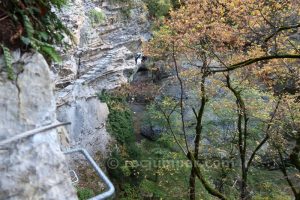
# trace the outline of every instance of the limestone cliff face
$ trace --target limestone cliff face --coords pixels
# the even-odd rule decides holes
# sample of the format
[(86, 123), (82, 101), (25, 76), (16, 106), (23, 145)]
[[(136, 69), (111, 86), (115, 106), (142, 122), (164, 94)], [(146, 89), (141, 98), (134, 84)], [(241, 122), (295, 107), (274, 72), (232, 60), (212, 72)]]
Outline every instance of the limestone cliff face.
[[(56, 128), (39, 134), (9, 143), (0, 147), (0, 199), (77, 199), (73, 186), (72, 186), (64, 156), (61, 151), (57, 132)], [(50, 72), (49, 67), (42, 55), (35, 53), (27, 53), (21, 56), (20, 51), (13, 52), (14, 67), (18, 73), (15, 81), (7, 80), (5, 74), (0, 73), (0, 141), (11, 137), (26, 131), (54, 123), (56, 120), (56, 111), (55, 99), (53, 91), (54, 86), (50, 76)], [(0, 69), (4, 66), (3, 59), (0, 57)]]
[[(92, 154), (98, 151), (105, 155), (107, 147), (111, 139), (110, 135), (105, 131), (105, 124), (108, 113), (108, 109), (106, 104), (99, 101), (96, 95), (104, 89), (112, 89), (130, 81), (137, 68), (134, 59), (134, 54), (140, 51), (140, 46), (142, 41), (147, 39), (148, 35), (149, 25), (143, 3), (139, 0), (135, 1), (130, 9), (126, 4), (119, 5), (113, 4), (108, 1), (74, 0), (67, 6), (63, 10), (60, 14), (61, 18), (65, 24), (74, 34), (76, 44), (63, 55), (63, 64), (52, 66), (55, 73), (57, 110), (57, 116), (60, 121), (71, 121), (73, 125), (69, 128), (71, 147), (83, 147), (89, 150)], [(91, 23), (90, 12), (96, 9), (106, 14), (105, 20), (101, 23), (96, 25)], [(123, 14), (122, 10), (128, 10), (129, 17)]]
[[(100, 152), (104, 157), (111, 139), (105, 128), (106, 120), (109, 112), (106, 104), (99, 101), (96, 94), (105, 89), (112, 89), (128, 82), (137, 70), (134, 59), (134, 53), (139, 52), (141, 41), (146, 38), (149, 26), (142, 3), (138, 0), (134, 4), (130, 11), (128, 20), (123, 14), (121, 10), (128, 5), (114, 5), (104, 1), (78, 0), (72, 0), (62, 11), (60, 15), (66, 26), (75, 34), (75, 44), (63, 54), (63, 60), (62, 64), (49, 67), (42, 55), (35, 53), (26, 53), (22, 56), (19, 50), (13, 53), (13, 64), (17, 75), (14, 81), (7, 80), (5, 73), (0, 75), (0, 141), (29, 130), (51, 124), (58, 120), (62, 122), (69, 122), (73, 124), (67, 127), (70, 137), (70, 145), (65, 144), (64, 148), (72, 148), (81, 147), (85, 148), (91, 153)], [(60, 132), (65, 130), (61, 127), (59, 131), (55, 129), (13, 142), (0, 147), (0, 199), (77, 199), (75, 192), (68, 173), (68, 167), (61, 149)], [(104, 12), (106, 17), (103, 23), (96, 25), (91, 23), (89, 16), (90, 11), (95, 8)], [(0, 57), (0, 68), (4, 67), (4, 61)]]

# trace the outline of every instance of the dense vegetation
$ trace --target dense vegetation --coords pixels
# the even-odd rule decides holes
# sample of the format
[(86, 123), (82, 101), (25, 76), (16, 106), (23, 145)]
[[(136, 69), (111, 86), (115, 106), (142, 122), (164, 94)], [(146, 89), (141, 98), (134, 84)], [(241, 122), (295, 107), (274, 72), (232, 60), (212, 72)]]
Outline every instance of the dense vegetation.
[[(175, 198), (184, 199), (189, 199), (189, 194), (188, 189), (189, 181), (187, 177), (191, 169), (191, 164), (175, 145), (176, 141), (169, 131), (164, 132), (158, 140), (152, 141), (145, 139), (140, 143), (136, 143), (133, 132), (132, 115), (127, 103), (123, 97), (119, 97), (117, 93), (101, 94), (101, 101), (107, 102), (109, 106), (110, 112), (108, 123), (108, 129), (115, 137), (118, 142), (107, 162), (107, 168), (110, 176), (117, 187), (117, 199), (171, 199)], [(225, 103), (223, 98), (217, 98), (213, 100), (207, 109), (211, 112), (219, 113), (217, 120), (212, 121), (209, 113), (206, 117), (204, 124), (206, 131), (210, 133), (207, 137), (210, 141), (218, 149), (211, 149), (207, 144), (203, 146), (202, 153), (198, 161), (204, 165), (203, 176), (207, 179), (212, 181), (231, 199), (235, 199), (238, 195), (238, 183), (235, 175), (239, 170), (239, 163), (233, 152), (231, 141), (223, 141), (220, 143), (219, 136), (220, 132), (230, 123), (234, 123), (234, 113), (229, 104), (233, 97), (228, 97)], [(269, 168), (262, 165), (257, 165), (249, 175), (249, 185), (255, 192), (252, 199), (290, 199), (289, 190), (284, 181), (280, 171), (270, 171)], [(161, 126), (168, 127), (168, 122), (164, 115), (165, 111), (169, 110), (177, 104), (174, 100), (167, 98), (161, 102), (148, 105), (147, 114), (144, 120)], [(260, 97), (262, 95), (267, 98), (271, 97), (266, 94), (262, 94), (256, 91), (247, 91), (246, 96), (247, 100), (253, 101), (253, 105), (259, 105), (255, 112), (258, 116), (263, 117), (259, 111), (262, 109), (268, 109), (265, 102)], [(197, 199), (213, 199), (201, 184), (200, 182), (196, 182), (197, 189), (199, 190), (195, 195)], [(178, 114), (172, 116), (172, 131), (180, 136), (181, 126), (180, 115)], [(253, 127), (253, 145), (255, 145), (259, 137), (261, 125), (257, 123), (258, 127)], [(111, 159), (116, 159), (118, 164), (117, 168), (110, 166)], [(225, 152), (231, 152), (230, 157), (223, 157)], [(225, 109), (218, 106), (221, 102), (225, 104)], [(131, 148), (135, 153), (130, 152)], [(190, 135), (194, 134), (190, 131)]]
[[(145, 166), (140, 166), (131, 177), (133, 182), (129, 182), (121, 189), (123, 197), (130, 199), (148, 198), (153, 199), (170, 199), (174, 198), (193, 199), (283, 199), (300, 198), (299, 181), (299, 137), (300, 120), (299, 93), (299, 63), (300, 53), (297, 32), (300, 26), (299, 5), (298, 1), (259, 1), (254, 0), (240, 1), (236, 0), (224, 1), (189, 0), (183, 2), (174, 10), (169, 1), (148, 2), (148, 9), (156, 12), (151, 15), (160, 20), (160, 28), (154, 32), (154, 38), (145, 45), (144, 51), (155, 60), (163, 60), (166, 68), (174, 72), (173, 82), (180, 92), (179, 99), (162, 93), (163, 98), (156, 99), (153, 103), (150, 120), (158, 120), (165, 130), (157, 142), (145, 141), (138, 145), (140, 162), (149, 159), (154, 162), (165, 159), (176, 161), (183, 159), (189, 160), (191, 165), (172, 171), (157, 169), (152, 162), (152, 175), (148, 173)], [(207, 163), (216, 163), (212, 167)], [(166, 17), (161, 20), (159, 16)], [(161, 171), (155, 175), (156, 170)], [(176, 192), (171, 189), (176, 188)]]
[[(300, 199), (299, 183), (299, 85), (299, 41), (294, 36), (300, 26), (299, 5), (298, 1), (260, 1), (252, 0), (240, 1), (236, 0), (224, 1), (189, 0), (179, 9), (171, 12), (169, 18), (165, 20), (160, 30), (155, 32), (153, 40), (145, 46), (148, 54), (159, 59), (164, 59), (168, 66), (174, 70), (181, 95), (175, 106), (163, 111), (169, 129), (181, 151), (192, 163), (189, 181), (189, 187), (190, 199), (196, 199), (197, 189), (195, 180), (199, 180), (209, 194), (220, 199), (230, 199), (234, 198), (247, 199), (254, 198), (257, 193), (256, 188), (250, 187), (250, 178), (259, 165), (277, 164), (275, 169), (281, 171), (288, 187), (296, 199)], [(226, 180), (221, 180), (217, 177), (207, 178), (204, 173), (205, 169), (201, 160), (211, 159), (228, 160), (236, 160), (237, 168), (233, 171), (221, 165), (217, 169), (210, 172), (221, 171)], [(179, 132), (174, 130), (173, 120), (169, 119), (176, 113), (180, 114), (181, 123)], [(194, 120), (186, 120), (186, 112), (190, 108), (194, 115)], [(214, 156), (207, 152), (206, 148), (220, 155)], [(230, 127), (225, 129), (222, 125), (223, 119)], [(191, 103), (185, 95), (187, 94), (196, 101)], [(234, 188), (235, 192), (227, 188), (230, 184)], [(216, 116), (211, 117), (211, 108)], [(189, 139), (192, 134), (193, 138), (192, 143)], [(218, 99), (217, 105), (213, 103)], [(205, 123), (209, 118), (209, 124)], [(237, 184), (232, 185), (235, 180)]]
[(53, 45), (61, 45), (65, 48), (69, 45), (64, 38), (68, 35), (71, 40), (72, 36), (70, 32), (62, 23), (55, 13), (50, 9), (53, 7), (59, 10), (62, 6), (66, 4), (67, 0), (28, 0), (24, 1), (14, 0), (5, 0), (0, 2), (0, 28), (1, 32), (0, 37), (0, 44), (3, 52), (5, 57), (6, 69), (9, 79), (13, 79), (14, 74), (12, 69), (10, 51), (16, 48), (20, 48), (24, 50), (32, 48), (55, 61), (60, 61), (60, 57)]
[[(61, 59), (54, 46), (62, 46), (64, 51), (70, 45), (73, 38), (71, 33), (62, 23), (53, 9), (60, 10), (63, 6), (67, 4), (67, 0), (28, 0), (24, 1), (14, 0), (5, 0), (0, 2), (0, 28), (2, 31), (0, 35), (0, 54), (4, 55), (6, 68), (2, 69), (7, 73), (8, 78), (12, 80), (14, 77), (14, 73), (11, 62), (13, 61), (9, 51), (20, 48), (24, 51), (31, 49), (34, 49), (42, 54), (47, 58), (54, 61), (59, 62)], [(171, 0), (149, 1), (145, 1), (151, 17), (159, 18), (168, 15), (168, 12), (173, 8), (178, 7), (179, 2), (175, 0), (169, 1)], [(105, 14), (100, 10), (93, 9), (89, 12), (89, 16), (92, 26), (99, 26), (105, 19)], [(122, 7), (121, 11), (129, 20), (130, 16), (130, 10), (134, 3), (132, 0), (112, 0), (113, 3), (121, 3), (127, 5)]]
[[(160, 136), (156, 141), (144, 140), (137, 144), (134, 135), (132, 113), (129, 108), (126, 96), (112, 93), (102, 93), (99, 97), (102, 102), (106, 102), (110, 111), (107, 128), (116, 140), (106, 166), (109, 174), (117, 187), (117, 199), (243, 199), (300, 199), (299, 179), (300, 175), (300, 67), (300, 43), (299, 38), (300, 16), (299, 0), (187, 0), (183, 1), (169, 0), (144, 0), (151, 20), (155, 21), (153, 39), (144, 45), (144, 53), (154, 61), (151, 65), (154, 69), (157, 61), (162, 61), (173, 76), (168, 79), (178, 92), (176, 97), (166, 94), (151, 97), (144, 122), (161, 128)], [(6, 70), (9, 78), (13, 79), (14, 73), (11, 65), (10, 50), (20, 46), (25, 50), (32, 48), (55, 60), (60, 61), (53, 45), (68, 45), (63, 39), (65, 35), (72, 36), (62, 24), (51, 8), (60, 9), (66, 0), (23, 0), (0, 1), (0, 30), (8, 30), (1, 33), (0, 43), (5, 58)], [(106, 16), (99, 10), (91, 10), (89, 16), (93, 26), (100, 25)], [(87, 199), (97, 192), (87, 188), (78, 188), (79, 199)], [(129, 4), (121, 10), (126, 16), (130, 17), (130, 6), (134, 1), (112, 0), (115, 2)], [(128, 90), (129, 97), (133, 94)]]

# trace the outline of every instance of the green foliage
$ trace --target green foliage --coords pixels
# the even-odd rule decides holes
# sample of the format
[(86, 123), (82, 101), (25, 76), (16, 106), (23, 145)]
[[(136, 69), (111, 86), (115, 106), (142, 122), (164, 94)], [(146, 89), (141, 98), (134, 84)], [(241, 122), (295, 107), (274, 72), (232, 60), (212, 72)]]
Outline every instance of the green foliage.
[[(187, 199), (188, 175), (190, 171), (190, 167), (184, 155), (176, 149), (173, 148), (175, 144), (171, 136), (167, 135), (163, 135), (160, 139), (154, 142), (148, 140), (144, 140), (141, 142), (142, 160), (146, 160), (152, 163), (151, 165), (146, 164), (141, 170), (144, 176), (139, 187), (139, 191), (144, 195), (142, 196), (152, 197), (156, 199), (176, 199), (174, 198), (183, 199)], [(170, 144), (172, 143), (174, 144), (169, 146), (165, 144)]]
[(147, 195), (152, 196), (157, 198), (162, 196), (166, 193), (160, 189), (163, 189), (155, 182), (145, 179), (144, 179), (141, 184), (140, 187), (141, 187), (141, 191)]
[(77, 188), (77, 195), (79, 200), (86, 200), (96, 195), (94, 193), (93, 190), (86, 188)]
[(146, 124), (154, 126), (154, 125), (163, 126), (165, 125), (165, 119), (161, 112), (157, 109), (157, 105), (155, 103), (151, 103), (153, 104), (148, 105), (146, 111), (146, 112), (144, 120), (144, 124)]
[[(115, 170), (110, 170), (110, 175), (116, 182), (120, 183), (121, 190), (118, 194), (118, 199), (143, 199), (147, 198), (158, 199), (170, 199), (174, 198), (183, 199), (188, 199), (188, 179), (190, 172), (190, 165), (181, 163), (186, 161), (185, 157), (176, 146), (174, 139), (171, 134), (163, 134), (156, 142), (144, 140), (139, 144), (135, 144), (132, 126), (132, 116), (123, 97), (110, 95), (103, 93), (100, 97), (101, 101), (105, 101), (109, 105), (110, 112), (108, 128), (115, 137), (120, 145), (119, 150), (115, 149), (111, 156), (119, 161), (120, 167)], [(239, 190), (238, 186), (233, 187), (240, 172), (237, 159), (238, 153), (232, 149), (232, 138), (228, 138), (228, 134), (235, 130), (228, 129), (228, 133), (224, 133), (224, 129), (231, 124), (234, 126), (235, 118), (235, 103), (233, 97), (229, 92), (225, 91), (208, 102), (207, 110), (204, 121), (203, 138), (209, 138), (209, 144), (201, 145), (201, 160), (206, 162), (201, 164), (204, 168), (203, 173), (206, 179), (211, 183), (216, 185), (222, 183), (224, 192), (229, 199), (237, 199), (239, 195)], [(249, 189), (254, 192), (253, 199), (289, 199), (289, 195), (279, 189), (285, 187), (285, 183), (283, 180), (279, 171), (275, 177), (274, 172), (264, 171), (260, 174), (256, 174), (256, 170), (254, 167), (249, 175)], [(249, 135), (250, 145), (255, 146), (255, 140), (260, 139), (259, 130), (262, 126), (257, 122), (263, 121), (267, 119), (264, 113), (271, 111), (267, 105), (275, 103), (272, 98), (268, 98), (268, 94), (244, 87), (242, 94), (248, 104), (251, 108), (251, 113), (249, 109), (250, 122), (253, 121), (259, 126), (251, 129), (251, 135)], [(180, 134), (179, 117), (177, 103), (172, 99), (167, 97), (158, 102), (148, 105), (145, 122), (164, 127), (166, 126), (166, 122), (162, 115), (161, 110), (168, 114), (175, 110), (171, 116), (172, 127), (176, 134)], [(197, 199), (214, 199), (206, 191), (197, 179)], [(225, 157), (233, 156), (228, 160), (223, 160), (233, 163), (232, 168), (225, 165), (220, 166), (222, 156)], [(145, 164), (133, 167), (123, 164), (127, 161), (135, 161)], [(187, 123), (189, 129), (194, 130), (194, 125)], [(261, 98), (262, 96), (267, 97), (267, 101)], [(216, 148), (210, 148), (213, 144)]]
[(132, 0), (110, 0), (112, 3), (121, 5), (120, 11), (122, 15), (125, 19), (129, 19), (130, 17), (130, 12), (133, 7), (134, 1)]
[(7, 74), (8, 74), (8, 78), (11, 80), (13, 80), (14, 76), (12, 65), (12, 59), (9, 49), (2, 44), (1, 43), (1, 47), (3, 51), (4, 55), (4, 60), (6, 68)]
[(181, 4), (180, 0), (171, 0), (172, 5), (174, 9), (176, 9), (180, 8)]
[(256, 194), (253, 199), (258, 200), (289, 200), (292, 198), (285, 192), (290, 190), (289, 189), (284, 178), (281, 173), (282, 172), (276, 171), (271, 171), (260, 168), (254, 168), (251, 173), (249, 177), (249, 183), (250, 187), (255, 188), (255, 194)]
[[(132, 114), (125, 101), (122, 97), (111, 95), (113, 94), (102, 93), (99, 97), (102, 102), (106, 102), (109, 108), (108, 125), (107, 129), (114, 137), (118, 143), (118, 148), (113, 149), (110, 159), (114, 159), (118, 161), (119, 165), (116, 169), (109, 169), (111, 175), (115, 180), (121, 181), (132, 182), (132, 178), (130, 176), (138, 172), (138, 168), (129, 166), (125, 166), (125, 162), (128, 160), (139, 160), (141, 155), (139, 147), (135, 144), (135, 137), (134, 133), (133, 126)], [(133, 180), (138, 181), (137, 177)]]
[(101, 10), (95, 9), (93, 9), (89, 11), (89, 18), (91, 22), (91, 23), (93, 26), (98, 25), (104, 22), (104, 21), (106, 17), (105, 13)]
[[(158, 18), (163, 18), (163, 17), (168, 15), (169, 11), (172, 9), (178, 9), (181, 5), (180, 0), (143, 0), (144, 4), (145, 3), (151, 17)], [(122, 15), (127, 19), (131, 18), (130, 17), (130, 12), (133, 7), (134, 1), (132, 0), (111, 0), (112, 3), (115, 3), (124, 5), (120, 10)]]
[(148, 11), (149, 9), (149, 14), (154, 17), (159, 18), (168, 15), (169, 12), (172, 8), (172, 4), (170, 0), (146, 0), (145, 2), (147, 5)]
[[(21, 1), (15, 0), (0, 2), (0, 6), (5, 10), (6, 17), (3, 23), (9, 24), (8, 30), (3, 30), (3, 32), (6, 36), (0, 43), (10, 49), (21, 47), (22, 49), (30, 47), (56, 62), (62, 61), (60, 57), (56, 51), (54, 45), (61, 45), (65, 48), (71, 45), (64, 40), (65, 36), (69, 36), (73, 41), (73, 37), (71, 33), (62, 23), (55, 13), (52, 8), (59, 9), (68, 2), (65, 0), (38, 0), (40, 1), (32, 0)], [(7, 54), (7, 50), (2, 47), (4, 54)]]
[(133, 133), (133, 127), (132, 114), (129, 108), (125, 105), (125, 100), (120, 97), (115, 96), (104, 93), (99, 96), (99, 97), (102, 102), (106, 102), (109, 108), (110, 114), (109, 112), (108, 120), (109, 124), (108, 125), (108, 131), (113, 134), (117, 141), (122, 145), (127, 145), (132, 144), (135, 140)]
[(113, 3), (123, 3), (130, 4), (134, 1), (132, 0), (109, 0)]
[(51, 4), (57, 8), (60, 9), (62, 6), (67, 4), (68, 0), (50, 0)]
[[(106, 102), (109, 108), (110, 113), (108, 117), (108, 129), (111, 134), (113, 134), (118, 142), (118, 148), (113, 149), (110, 158), (116, 159), (120, 166), (116, 169), (108, 169), (111, 177), (117, 182), (121, 184), (121, 190), (118, 194), (118, 199), (142, 199), (146, 196), (152, 196), (156, 198), (167, 198), (173, 195), (172, 192), (176, 191), (176, 192), (181, 193), (187, 188), (181, 187), (182, 191), (178, 192), (178, 187), (176, 187), (169, 193), (170, 187), (174, 182), (178, 182), (178, 185), (182, 185), (182, 180), (186, 185), (187, 183), (182, 172), (183, 168), (172, 168), (172, 162), (162, 166), (157, 165), (158, 160), (163, 159), (169, 160), (174, 159), (183, 159), (177, 155), (181, 153), (171, 152), (174, 145), (172, 137), (166, 135), (155, 142), (148, 141), (144, 141), (140, 144), (136, 144), (132, 124), (132, 116), (131, 112), (128, 108), (125, 99), (119, 96), (115, 96), (111, 94), (103, 93), (98, 96), (102, 102)], [(159, 119), (153, 117), (159, 113), (155, 109), (155, 105), (149, 108), (149, 118), (150, 118), (158, 123)], [(146, 164), (139, 166), (130, 165), (130, 164), (125, 165), (126, 161), (136, 162), (141, 163), (143, 160)], [(147, 164), (147, 162), (151, 162), (153, 164)]]
[(291, 200), (291, 197), (288, 195), (278, 195), (274, 197), (265, 196), (259, 195), (255, 195), (253, 198), (253, 200)]
[[(236, 199), (239, 195), (239, 187), (232, 187), (240, 172), (239, 165), (239, 155), (234, 146), (236, 141), (234, 137), (236, 116), (235, 100), (233, 96), (230, 92), (223, 88), (223, 92), (218, 93), (218, 86), (214, 86), (215, 96), (208, 101), (203, 121), (203, 132), (202, 136), (207, 142), (201, 145), (200, 150), (200, 158), (201, 162), (205, 162), (203, 166), (206, 179), (213, 183), (219, 184), (223, 183), (223, 191), (229, 199)], [(248, 141), (249, 149), (253, 149), (264, 135), (260, 133), (264, 126), (261, 124), (269, 119), (269, 115), (275, 102), (271, 95), (245, 85), (234, 85), (240, 89), (243, 98), (247, 104), (249, 120), (249, 128), (250, 132)], [(154, 160), (158, 158), (163, 159), (169, 159), (173, 157), (167, 152), (175, 154), (174, 147), (175, 143), (169, 135), (164, 135), (159, 140), (154, 143), (146, 142), (142, 143), (143, 157), (148, 155), (148, 158)], [(275, 199), (287, 199), (288, 195), (280, 191), (280, 187), (284, 187), (284, 182), (276, 182), (279, 177), (265, 177), (261, 174), (254, 177), (261, 177), (266, 180), (254, 180), (255, 186), (250, 179), (250, 189), (261, 195), (262, 197), (271, 196)], [(163, 195), (159, 198), (168, 198), (169, 193), (164, 188), (171, 188), (177, 185), (172, 178), (183, 178), (175, 172), (161, 168), (157, 169), (162, 177), (161, 183), (158, 188), (152, 187), (151, 181), (155, 180), (148, 171), (143, 173), (147, 175), (147, 182), (142, 188), (148, 188), (143, 193), (156, 194), (158, 189), (163, 191)], [(166, 122), (160, 111), (164, 112), (167, 114), (171, 112), (172, 108), (176, 107), (176, 102), (170, 98), (167, 97), (158, 102), (149, 105), (147, 109), (146, 120), (149, 123), (159, 124), (164, 126)], [(181, 122), (177, 107), (170, 118), (172, 128), (176, 134), (180, 135), (180, 127), (177, 122)], [(190, 121), (186, 121), (187, 131), (193, 137), (196, 123), (192, 117)], [(197, 194), (205, 199), (212, 199), (205, 190), (197, 189)], [(191, 106), (197, 103), (191, 96), (191, 101), (186, 101), (186, 107)], [(264, 182), (266, 187), (259, 189), (259, 184)], [(185, 182), (181, 184), (188, 187), (188, 183)], [(233, 167), (228, 167), (229, 163), (233, 164)], [(188, 178), (188, 170), (184, 173)], [(185, 191), (181, 186), (179, 190)], [(192, 96), (193, 91), (188, 92)], [(166, 183), (172, 180), (172, 184)], [(251, 180), (253, 175), (249, 175)], [(225, 163), (222, 167), (221, 162)]]
[(125, 183), (123, 187), (124, 188), (122, 192), (120, 194), (120, 198), (118, 199), (123, 200), (138, 200), (142, 199), (142, 197), (140, 193), (138, 192), (136, 192), (140, 189), (127, 183)]

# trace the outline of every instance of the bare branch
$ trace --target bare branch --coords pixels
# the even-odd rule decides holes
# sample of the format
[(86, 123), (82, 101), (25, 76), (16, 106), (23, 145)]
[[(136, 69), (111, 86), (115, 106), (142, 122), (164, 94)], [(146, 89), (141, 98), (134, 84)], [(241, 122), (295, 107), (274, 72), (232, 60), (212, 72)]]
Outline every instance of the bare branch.
[(170, 117), (175, 110), (177, 106), (178, 105), (174, 106), (169, 114), (166, 114), (162, 108), (158, 106), (159, 109), (164, 116), (165, 120), (166, 119), (168, 127), (175, 141), (180, 148), (184, 154), (185, 155), (187, 155), (187, 153), (180, 143), (176, 136), (174, 132), (170, 121)]
[(284, 175), (284, 177), (288, 183), (295, 197), (299, 196), (299, 194), (296, 189), (295, 187), (289, 178), (287, 172), (283, 157), (281, 152), (279, 148), (277, 148), (277, 149), (281, 163), (281, 167), (280, 168), (282, 172)]
[(185, 126), (184, 113), (183, 95), (183, 82), (179, 74), (179, 69), (177, 63), (175, 52), (175, 46), (173, 43), (172, 53), (172, 57), (174, 64), (176, 72), (176, 76), (179, 82), (180, 86), (180, 111), (182, 126), (182, 131), (184, 135), (185, 143), (187, 149), (189, 152), (189, 148), (188, 146), (186, 130)]
[(292, 29), (300, 27), (300, 24), (295, 24), (297, 25), (293, 25), (282, 27), (277, 28), (274, 32), (265, 39), (264, 42), (268, 42), (269, 40), (280, 32), (286, 30)]
[(219, 72), (227, 72), (232, 71), (236, 69), (244, 67), (249, 65), (260, 61), (264, 61), (276, 59), (288, 58), (293, 59), (300, 59), (300, 54), (281, 54), (283, 55), (278, 55), (264, 56), (251, 59), (228, 66), (228, 68), (221, 68), (212, 70), (210, 71), (214, 73)]
[(203, 175), (200, 167), (194, 157), (192, 153), (190, 152), (188, 152), (187, 156), (192, 163), (193, 168), (196, 175), (199, 179), (209, 194), (213, 195), (213, 196), (217, 197), (222, 200), (227, 200), (227, 198), (222, 194), (211, 186), (210, 183), (205, 180), (204, 175)]
[(262, 141), (261, 141), (252, 153), (247, 164), (247, 169), (246, 167), (247, 171), (248, 171), (251, 164), (256, 154), (266, 142), (269, 138), (269, 131), (271, 127), (271, 125), (275, 117), (277, 111), (279, 107), (282, 97), (282, 95), (280, 95), (276, 105), (274, 111), (268, 124), (265, 132), (266, 134)]

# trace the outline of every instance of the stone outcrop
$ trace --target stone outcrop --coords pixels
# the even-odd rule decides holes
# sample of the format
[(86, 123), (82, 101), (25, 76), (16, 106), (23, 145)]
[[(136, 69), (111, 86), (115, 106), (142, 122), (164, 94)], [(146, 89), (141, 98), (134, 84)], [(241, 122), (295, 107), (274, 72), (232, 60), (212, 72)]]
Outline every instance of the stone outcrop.
[[(13, 52), (13, 63), (16, 76), (14, 81), (7, 80), (5, 73), (0, 75), (0, 130), (0, 141), (26, 131), (52, 124), (58, 120), (62, 122), (72, 122), (70, 126), (50, 130), (5, 145), (0, 147), (0, 199), (77, 199), (75, 191), (71, 183), (65, 158), (60, 148), (70, 148), (83, 147), (93, 154), (99, 151), (104, 157), (107, 153), (107, 148), (112, 139), (110, 135), (105, 128), (107, 117), (109, 112), (106, 104), (99, 101), (97, 94), (103, 90), (112, 89), (130, 81), (137, 70), (134, 59), (134, 54), (140, 51), (141, 42), (149, 37), (147, 33), (149, 26), (142, 2), (137, 0), (129, 11), (129, 20), (122, 13), (126, 5), (114, 5), (106, 1), (78, 0), (72, 0), (59, 14), (66, 26), (73, 32), (75, 44), (65, 52), (62, 51), (63, 63), (51, 66), (51, 71), (43, 56), (37, 53), (26, 53), (22, 56), (20, 51)], [(95, 25), (89, 20), (90, 11), (94, 9), (105, 12), (105, 19), (102, 24)], [(0, 58), (0, 68), (4, 65), (4, 61)], [(66, 42), (71, 43), (71, 39), (66, 37)], [(67, 131), (70, 136), (65, 136)]]
[[(134, 54), (140, 51), (142, 41), (148, 39), (149, 24), (147, 20), (147, 13), (144, 9), (143, 1), (137, 0), (130, 9), (127, 4), (118, 5), (110, 3), (109, 1), (74, 0), (59, 13), (62, 20), (70, 30), (74, 33), (75, 40), (75, 45), (63, 54), (63, 60), (62, 64), (51, 67), (55, 73), (56, 90), (57, 114), (59, 121), (72, 121), (72, 125), (69, 127), (71, 147), (82, 147), (88, 149), (92, 155), (96, 152), (100, 152), (104, 157), (107, 151), (107, 146), (111, 140), (110, 134), (106, 132), (105, 125), (108, 114), (107, 104), (100, 102), (96, 94), (104, 90), (110, 90), (130, 81), (137, 70), (137, 66), (134, 59)], [(89, 16), (91, 11), (96, 10), (105, 13), (105, 20), (99, 24), (92, 24)], [(122, 14), (124, 10), (127, 10), (129, 17)]]
[[(113, 81), (93, 85), (97, 85), (96, 89), (111, 89), (116, 87), (123, 83), (127, 82), (131, 77), (130, 69), (136, 72), (136, 66), (134, 60), (134, 53), (140, 51), (141, 41), (149, 39), (149, 24), (147, 20), (146, 13), (143, 9), (143, 3), (140, 1), (136, 1), (132, 8), (126, 8), (127, 5), (113, 5), (105, 1), (98, 3), (87, 0), (76, 0), (67, 5), (60, 14), (62, 20), (69, 29), (73, 31), (75, 45), (63, 54), (64, 59), (62, 65), (57, 65), (53, 68), (57, 75), (56, 80), (56, 84), (58, 88), (63, 88), (69, 84), (73, 84), (78, 79), (86, 80), (95, 79), (104, 75), (109, 79), (114, 80), (114, 76), (123, 79), (117, 83)], [(105, 20), (99, 24), (92, 24), (88, 13), (98, 7), (106, 16)], [(126, 9), (130, 10), (130, 17), (128, 20), (122, 13), (122, 9)], [(121, 73), (125, 70), (125, 74)]]
[(109, 112), (106, 103), (101, 103), (95, 94), (95, 91), (88, 87), (83, 85), (78, 84), (76, 85), (72, 85), (72, 89), (71, 87), (69, 93), (67, 93), (68, 99), (64, 99), (64, 102), (58, 102), (57, 113), (59, 113), (58, 118), (59, 121), (68, 121), (73, 123), (68, 128), (70, 135), (70, 143), (69, 145), (73, 148), (78, 147), (82, 147), (86, 148), (89, 152), (94, 153), (100, 151), (102, 155), (106, 155), (107, 151), (107, 145), (110, 143), (111, 139), (110, 135), (106, 131), (105, 126), (107, 117)]
[[(0, 147), (0, 199), (77, 199), (76, 194), (72, 185), (68, 172), (68, 168), (66, 164), (64, 155), (61, 151), (57, 132), (56, 128), (39, 134), (9, 143)], [(6, 75), (2, 73), (0, 77), (0, 141), (11, 137), (26, 131), (45, 126), (56, 122), (56, 108), (52, 82), (49, 67), (42, 55), (37, 53), (27, 53), (21, 56), (20, 51), (13, 52), (14, 67), (17, 75), (14, 81), (6, 80)], [(0, 59), (0, 68), (3, 68), (3, 59)]]

